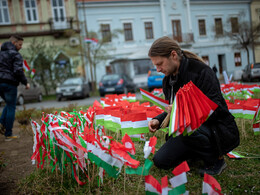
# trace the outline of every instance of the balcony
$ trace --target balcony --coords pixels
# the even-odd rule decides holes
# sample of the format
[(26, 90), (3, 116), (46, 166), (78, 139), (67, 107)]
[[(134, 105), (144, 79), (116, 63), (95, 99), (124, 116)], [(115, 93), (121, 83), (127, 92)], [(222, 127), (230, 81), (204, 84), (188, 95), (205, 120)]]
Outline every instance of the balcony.
[(170, 37), (177, 41), (181, 46), (187, 46), (187, 47), (192, 45), (193, 42), (194, 44), (194, 38), (193, 33), (183, 33), (181, 34), (177, 36), (176, 36), (172, 34), (168, 35), (168, 37)]
[(48, 22), (49, 22), (51, 32), (52, 31), (57, 31), (69, 29), (73, 29), (73, 17), (64, 17), (60, 18), (49, 18)]
[(56, 37), (54, 38), (63, 37), (70, 37), (74, 32), (79, 33), (80, 31), (76, 20), (73, 20), (73, 17), (68, 17), (64, 18), (49, 18), (46, 22), (42, 22), (30, 24), (24, 23), (14, 23), (7, 25), (2, 25), (1, 27), (2, 29), (0, 33), (0, 39), (3, 39), (8, 38), (13, 34), (18, 34), (24, 37), (46, 36), (50, 35)]

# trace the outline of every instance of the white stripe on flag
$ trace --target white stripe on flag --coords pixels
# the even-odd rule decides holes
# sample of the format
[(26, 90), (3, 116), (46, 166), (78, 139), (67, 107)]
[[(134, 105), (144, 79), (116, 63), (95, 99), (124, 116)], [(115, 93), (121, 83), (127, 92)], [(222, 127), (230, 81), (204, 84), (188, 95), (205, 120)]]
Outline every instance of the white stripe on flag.
[(186, 172), (184, 172), (180, 174), (176, 176), (175, 176), (169, 180), (173, 188), (174, 188), (176, 187), (184, 184), (187, 183), (187, 179)]

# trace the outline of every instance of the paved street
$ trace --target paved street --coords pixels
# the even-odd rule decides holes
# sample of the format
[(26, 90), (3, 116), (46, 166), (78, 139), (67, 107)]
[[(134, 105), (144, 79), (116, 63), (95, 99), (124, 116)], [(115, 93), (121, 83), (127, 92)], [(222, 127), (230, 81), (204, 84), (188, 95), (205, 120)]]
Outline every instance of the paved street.
[[(29, 103), (31, 102), (26, 102), (25, 105), (26, 109), (34, 108), (38, 109), (45, 108), (49, 108), (53, 107), (58, 108), (65, 107), (71, 104), (76, 104), (79, 106), (88, 105), (92, 105), (95, 100), (100, 101), (100, 98), (102, 97), (97, 96), (95, 97), (91, 97), (83, 99), (67, 100), (60, 101), (60, 102), (56, 100), (45, 101), (41, 102), (35, 102)], [(16, 109), (18, 110), (22, 110), (24, 109), (23, 106), (19, 105), (17, 105)], [(141, 95), (140, 93), (136, 93), (136, 98), (138, 99), (142, 99)], [(2, 112), (4, 105), (1, 105), (0, 108), (0, 112)]]

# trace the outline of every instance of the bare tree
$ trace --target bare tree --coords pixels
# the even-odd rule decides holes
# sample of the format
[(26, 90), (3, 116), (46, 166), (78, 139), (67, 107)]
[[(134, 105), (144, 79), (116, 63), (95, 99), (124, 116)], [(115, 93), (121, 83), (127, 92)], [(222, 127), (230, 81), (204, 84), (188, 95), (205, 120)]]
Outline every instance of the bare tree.
[(108, 51), (110, 51), (114, 49), (114, 48), (109, 45), (109, 41), (110, 42), (112, 38), (117, 38), (118, 36), (118, 34), (122, 33), (122, 30), (120, 30), (116, 29), (108, 35), (103, 37), (98, 33), (91, 31), (92, 32), (88, 32), (88, 37), (87, 38), (91, 40), (95, 40), (99, 41), (95, 43), (94, 41), (92, 42), (87, 43), (86, 51), (87, 55), (86, 55), (89, 65), (94, 68), (91, 68), (90, 71), (92, 71), (90, 75), (91, 75), (92, 90), (95, 91), (96, 89), (96, 78), (97, 72), (96, 72), (98, 64), (112, 58), (109, 53)]
[(238, 18), (236, 17), (232, 17), (227, 20), (227, 27), (224, 31), (224, 35), (228, 36), (228, 37), (236, 43), (233, 46), (233, 48), (238, 49), (245, 49), (247, 54), (247, 58), (248, 64), (250, 64), (249, 55), (249, 49), (252, 48), (256, 41), (260, 36), (260, 24), (250, 23), (246, 21), (243, 21), (242, 18), (244, 18), (244, 12), (240, 13)]

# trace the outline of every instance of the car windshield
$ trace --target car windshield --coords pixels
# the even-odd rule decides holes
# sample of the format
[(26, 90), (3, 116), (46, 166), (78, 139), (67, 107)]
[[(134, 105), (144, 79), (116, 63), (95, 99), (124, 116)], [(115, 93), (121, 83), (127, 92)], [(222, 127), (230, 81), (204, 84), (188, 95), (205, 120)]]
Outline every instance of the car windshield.
[(105, 75), (102, 80), (105, 81), (113, 80), (117, 80), (121, 77), (118, 75), (115, 74), (111, 75)]
[(151, 72), (150, 76), (160, 76), (165, 75), (163, 73), (159, 72), (158, 72), (155, 70), (151, 70)]
[(64, 85), (73, 85), (82, 84), (82, 79), (80, 78), (70, 78), (66, 80), (65, 80), (63, 84)]

